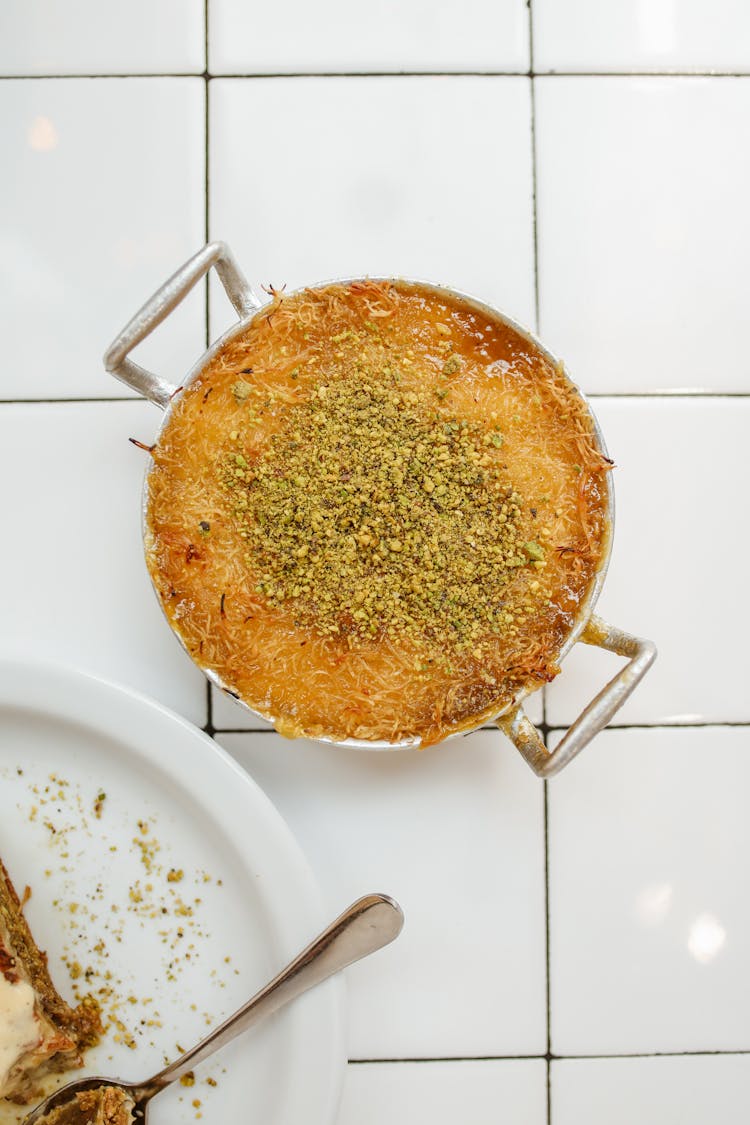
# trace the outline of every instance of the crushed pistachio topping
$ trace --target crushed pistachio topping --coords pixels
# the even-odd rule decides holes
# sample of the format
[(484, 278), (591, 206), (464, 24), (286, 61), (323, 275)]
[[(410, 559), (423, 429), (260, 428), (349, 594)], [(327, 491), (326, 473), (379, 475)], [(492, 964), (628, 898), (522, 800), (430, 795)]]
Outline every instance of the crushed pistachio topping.
[(232, 392), (237, 402), (242, 402), (248, 399), (253, 392), (253, 386), (244, 380), (239, 380), (232, 386)]
[[(220, 472), (236, 527), (247, 546), (246, 560), (259, 594), (274, 607), (291, 601), (297, 622), (327, 636), (345, 635), (350, 642), (387, 636), (406, 638), (415, 643), (442, 641), (455, 651), (481, 652), (476, 646), (492, 635), (515, 632), (519, 603), (527, 614), (540, 583), (532, 591), (524, 575), (535, 577), (544, 564), (544, 549), (530, 540), (520, 495), (506, 478), (501, 459), (502, 435), (450, 414), (450, 403), (436, 402), (432, 385), (404, 390), (394, 363), (386, 367), (346, 367), (309, 386), (305, 397), (288, 412), (286, 427), (273, 435), (260, 456), (242, 451), (242, 435), (233, 431), (234, 449), (221, 456)], [(520, 598), (510, 599), (508, 587), (522, 574)]]

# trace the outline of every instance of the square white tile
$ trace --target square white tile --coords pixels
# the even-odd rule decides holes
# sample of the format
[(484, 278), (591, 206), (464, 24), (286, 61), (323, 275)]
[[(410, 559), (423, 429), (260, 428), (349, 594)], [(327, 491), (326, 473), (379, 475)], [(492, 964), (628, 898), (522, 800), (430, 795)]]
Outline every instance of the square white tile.
[(553, 1062), (551, 1072), (552, 1117), (556, 1125), (641, 1125), (737, 1125), (750, 1118), (750, 1057), (725, 1055), (709, 1057), (628, 1058), (593, 1060), (566, 1060)]
[[(411, 276), (448, 284), (483, 297), (528, 325), (533, 319), (534, 301), (529, 80), (524, 78), (295, 78), (274, 80), (218, 80), (210, 84), (211, 155), (210, 236), (228, 241), (251, 281), (293, 287), (342, 276)], [(212, 302), (212, 335), (232, 322), (231, 311), (224, 298)]]
[[(750, 399), (667, 398), (655, 399), (596, 399), (594, 407), (615, 462), (616, 524), (611, 566), (597, 610), (604, 619), (628, 631), (654, 640), (660, 652), (657, 661), (617, 716), (614, 723), (643, 723), (701, 721), (750, 721), (750, 702), (747, 695), (745, 639), (750, 629), (750, 609), (738, 583), (750, 544), (746, 519), (746, 483), (750, 474)], [(548, 690), (548, 721), (553, 725), (568, 724), (623, 662), (596, 649), (578, 644), (564, 663), (562, 673)]]
[(750, 832), (746, 796), (750, 780), (750, 728), (708, 727), (702, 728), (605, 731), (574, 765), (549, 785), (550, 966), (552, 1051), (556, 1054), (597, 1054), (750, 1049), (750, 966), (746, 954), (750, 933), (750, 909), (746, 894)]
[(561, 78), (536, 79), (537, 204), (538, 208), (540, 331), (545, 342), (562, 357), (585, 390), (601, 393), (664, 389), (747, 390), (750, 368), (746, 344), (746, 278), (750, 239), (750, 210), (747, 206), (750, 148), (741, 143), (750, 113), (750, 85), (742, 79), (678, 78)]
[(4, 489), (2, 582), (0, 586), (0, 651), (6, 655), (69, 663), (92, 673), (120, 681), (154, 697), (200, 725), (206, 721), (206, 682), (180, 647), (163, 618), (146, 571), (141, 538), (141, 491), (146, 455), (128, 442), (129, 436), (151, 441), (159, 418), (156, 407), (137, 401), (129, 403), (0, 405), (0, 479), (15, 484)]
[(276, 734), (223, 734), (218, 739), (264, 788), (292, 828), (321, 882), (327, 906), (334, 911), (362, 894), (377, 890), (394, 895), (407, 915), (404, 931), (393, 946), (349, 970), (349, 1058), (420, 1058), (542, 1054), (546, 1048), (543, 788), (499, 732), (479, 732), (459, 741), (425, 752), (363, 752), (283, 740)]
[(0, 74), (19, 75), (122, 74), (203, 72), (205, 64), (204, 0), (131, 0), (126, 4), (109, 4), (94, 0), (67, 0), (63, 5), (56, 0), (3, 0), (0, 10)]
[(349, 1064), (347, 1071), (337, 1125), (411, 1125), (428, 1121), (433, 1125), (453, 1125), (457, 1122), (488, 1125), (547, 1125), (546, 1084), (546, 1063), (542, 1060), (484, 1061)]
[(535, 0), (532, 6), (534, 26), (534, 64), (537, 71), (678, 71), (693, 70), (747, 73), (750, 68), (750, 8), (743, 0), (621, 0)]
[[(11, 80), (0, 83), (0, 130), (5, 142), (5, 172), (0, 182), (0, 279), (6, 324), (0, 385), (0, 399), (124, 395), (129, 390), (103, 371), (102, 356), (109, 343), (150, 294), (204, 241), (204, 83), (199, 79), (112, 79)], [(202, 351), (205, 341), (204, 295), (197, 289), (135, 354), (141, 362), (178, 380)]]
[(313, 72), (484, 71), (527, 71), (529, 67), (529, 16), (525, 0), (468, 0), (461, 8), (447, 0), (383, 0), (375, 4), (352, 4), (344, 0), (322, 0), (314, 6), (303, 0), (288, 0), (282, 19), (274, 5), (248, 4), (240, 0), (210, 0), (210, 56), (212, 73), (268, 74)]

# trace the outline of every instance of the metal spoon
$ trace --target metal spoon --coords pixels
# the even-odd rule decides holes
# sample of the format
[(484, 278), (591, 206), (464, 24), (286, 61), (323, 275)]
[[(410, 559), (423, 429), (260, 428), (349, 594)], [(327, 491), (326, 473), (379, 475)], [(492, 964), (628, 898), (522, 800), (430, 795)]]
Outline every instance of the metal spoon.
[(333, 922), (285, 968), (241, 1008), (203, 1040), (155, 1075), (141, 1083), (130, 1083), (104, 1077), (83, 1078), (68, 1084), (52, 1094), (28, 1115), (22, 1125), (35, 1125), (50, 1111), (73, 1100), (76, 1093), (105, 1086), (120, 1088), (135, 1103), (132, 1112), (134, 1121), (145, 1123), (149, 1100), (256, 1023), (347, 966), (387, 945), (397, 937), (403, 926), (403, 914), (398, 904), (388, 896), (372, 894), (358, 900)]

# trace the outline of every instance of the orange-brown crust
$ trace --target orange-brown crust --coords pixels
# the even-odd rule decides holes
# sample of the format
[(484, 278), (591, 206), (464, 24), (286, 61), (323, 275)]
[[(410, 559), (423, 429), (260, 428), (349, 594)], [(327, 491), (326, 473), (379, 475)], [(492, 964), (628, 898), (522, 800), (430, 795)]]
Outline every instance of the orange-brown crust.
[(42, 1056), (35, 1065), (16, 1077), (9, 1099), (24, 1104), (32, 1097), (40, 1079), (47, 1073), (67, 1070), (81, 1065), (81, 1053), (99, 1040), (102, 1030), (101, 1020), (97, 1003), (87, 998), (73, 1009), (58, 993), (49, 973), (46, 954), (38, 948), (23, 913), (21, 902), (5, 866), (0, 859), (0, 971), (11, 984), (22, 978), (33, 988), (36, 1013), (50, 1029), (39, 1052)]
[[(236, 339), (226, 345), (173, 405), (171, 418), (154, 449), (148, 485), (148, 566), (168, 617), (194, 658), (255, 709), (274, 718), (281, 733), (394, 740), (413, 735), (428, 744), (500, 710), (523, 690), (551, 680), (558, 672), (557, 655), (594, 580), (606, 537), (607, 463), (600, 454), (587, 408), (565, 376), (519, 333), (463, 304), (402, 283), (354, 283), (277, 299)], [(544, 582), (553, 590), (549, 605), (538, 605), (521, 619), (516, 634), (492, 637), (491, 660), (462, 656), (448, 674), (422, 670), (413, 648), (388, 635), (364, 645), (322, 635), (299, 625), (291, 605), (271, 606), (258, 594), (247, 551), (220, 485), (217, 463), (228, 447), (230, 432), (239, 430), (247, 459), (257, 458), (319, 379), (333, 371), (330, 338), (342, 339), (340, 354), (346, 355), (347, 337), (362, 338), (365, 323), (376, 325), (387, 347), (411, 348), (412, 361), (400, 374), (405, 389), (438, 375), (445, 360), (438, 324), (449, 325), (451, 349), (462, 361), (448, 382), (450, 409), (473, 425), (487, 426), (490, 414), (501, 416), (504, 442), (495, 459), (522, 497), (529, 540), (546, 535)], [(231, 392), (238, 379), (252, 387), (259, 406), (248, 429), (248, 407)], [(510, 596), (523, 600), (536, 573), (524, 567), (510, 588)], [(210, 535), (200, 536), (200, 523), (210, 525)]]
[(132, 1108), (133, 1100), (118, 1087), (112, 1086), (102, 1086), (90, 1090), (86, 1090), (76, 1094), (72, 1100), (54, 1109), (40, 1120), (40, 1125), (130, 1125), (133, 1120)]

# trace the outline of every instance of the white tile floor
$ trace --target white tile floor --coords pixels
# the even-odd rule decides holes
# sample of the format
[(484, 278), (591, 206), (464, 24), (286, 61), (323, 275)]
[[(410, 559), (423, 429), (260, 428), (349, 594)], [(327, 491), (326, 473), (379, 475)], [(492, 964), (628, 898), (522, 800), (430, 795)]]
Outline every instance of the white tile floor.
[[(0, 302), (4, 350), (0, 373), (1, 518), (0, 651), (66, 660), (144, 689), (212, 731), (269, 791), (310, 856), (332, 909), (374, 881), (403, 900), (409, 923), (400, 942), (350, 977), (349, 1067), (340, 1125), (414, 1121), (556, 1125), (735, 1125), (750, 1113), (750, 1022), (747, 793), (750, 725), (745, 676), (749, 367), (746, 354), (750, 81), (750, 9), (738, 0), (474, 0), (357, 5), (289, 0), (283, 10), (242, 0), (140, 0), (119, 10), (81, 0), (62, 9), (46, 0), (8, 0), (0, 9), (0, 125), (6, 157), (0, 182)], [(207, 687), (171, 637), (148, 586), (138, 535), (142, 456), (126, 438), (151, 439), (159, 415), (102, 373), (100, 354), (141, 301), (208, 236), (228, 238), (252, 281), (296, 284), (344, 273), (415, 273), (473, 291), (534, 326), (590, 392), (617, 467), (618, 521), (612, 566), (600, 606), (603, 616), (658, 641), (660, 661), (616, 721), (563, 776), (545, 786), (535, 780), (497, 732), (485, 731), (425, 755), (362, 755), (285, 742)], [(177, 379), (198, 355), (207, 335), (205, 294), (200, 287), (137, 357)], [(578, 646), (545, 700), (548, 728), (568, 724), (617, 664), (613, 658)], [(213, 333), (230, 319), (218, 295), (210, 307)]]

